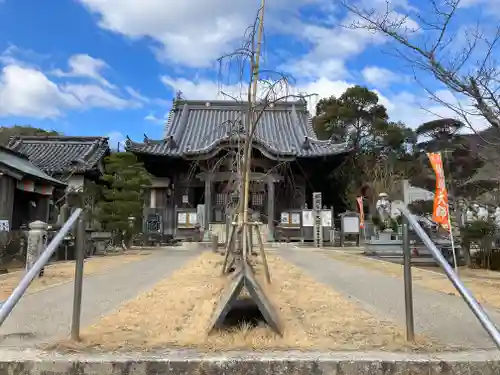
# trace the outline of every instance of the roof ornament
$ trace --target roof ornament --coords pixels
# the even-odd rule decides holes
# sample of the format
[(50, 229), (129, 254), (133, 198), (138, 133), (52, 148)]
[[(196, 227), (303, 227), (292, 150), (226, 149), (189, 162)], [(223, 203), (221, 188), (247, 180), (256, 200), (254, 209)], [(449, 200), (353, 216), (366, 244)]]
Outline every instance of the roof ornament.
[(70, 165), (74, 167), (81, 166), (83, 166), (85, 164), (85, 160), (81, 157), (79, 157), (70, 161)]
[(310, 140), (308, 136), (305, 136), (304, 141), (302, 144), (302, 148), (306, 150), (309, 150), (311, 148), (311, 144)]
[(150, 143), (149, 142), (149, 139), (147, 135), (145, 133), (143, 134), (144, 138), (143, 142), (146, 144)]
[(171, 148), (177, 148), (177, 145), (173, 136), (174, 135), (170, 135), (166, 140), (167, 146)]
[(182, 91), (178, 90), (178, 92), (177, 90), (175, 96), (172, 100), (172, 105), (171, 112), (177, 112), (179, 109), (179, 101), (184, 100), (183, 94)]
[(125, 145), (126, 147), (130, 147), (132, 145), (132, 141), (128, 135), (126, 137)]

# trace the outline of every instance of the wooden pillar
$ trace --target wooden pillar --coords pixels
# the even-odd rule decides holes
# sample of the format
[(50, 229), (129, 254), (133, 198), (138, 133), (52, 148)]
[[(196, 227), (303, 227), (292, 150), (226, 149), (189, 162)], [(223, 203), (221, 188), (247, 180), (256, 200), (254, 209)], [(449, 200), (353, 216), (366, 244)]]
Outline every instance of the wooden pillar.
[(204, 208), (204, 233), (203, 240), (208, 242), (209, 238), (209, 230), (211, 218), (212, 210), (212, 185), (213, 183), (211, 175), (207, 175), (205, 179), (205, 190), (204, 195), (205, 199)]
[(50, 196), (42, 195), (40, 195), (37, 202), (35, 203), (37, 204), (36, 211), (35, 219), (46, 223), (48, 222), (49, 214)]
[(267, 189), (268, 193), (267, 200), (267, 206), (268, 228), (268, 242), (274, 242), (274, 230), (275, 208), (275, 189), (274, 180), (269, 177), (267, 181)]
[(154, 188), (150, 188), (150, 208), (156, 208), (156, 189)]
[(9, 220), (9, 227), (13, 226), (12, 225), (12, 217), (14, 205), (15, 181), (14, 179), (10, 177), (5, 175), (0, 175), (0, 220)]
[[(13, 222), (13, 218), (14, 200), (16, 185), (15, 180), (9, 176), (0, 175), (0, 220), (4, 220), (8, 221), (8, 229), (12, 231)], [(7, 244), (9, 236), (9, 232), (7, 231), (0, 231), (0, 246), (3, 246)], [(2, 265), (0, 262), (0, 270)]]

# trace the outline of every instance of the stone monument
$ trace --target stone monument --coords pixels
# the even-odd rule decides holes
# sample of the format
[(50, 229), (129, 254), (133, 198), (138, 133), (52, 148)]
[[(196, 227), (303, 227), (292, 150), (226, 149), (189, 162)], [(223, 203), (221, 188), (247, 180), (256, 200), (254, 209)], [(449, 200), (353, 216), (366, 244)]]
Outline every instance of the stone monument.
[(481, 205), (478, 205), (478, 209), (477, 214), (478, 220), (484, 221), (488, 221), (489, 214), (487, 208)]
[[(27, 251), (26, 262), (26, 274), (32, 268), (35, 263), (39, 258), (45, 247), (45, 240), (47, 232), (47, 223), (40, 221), (36, 221), (29, 224), (30, 229), (28, 235)], [(39, 275), (39, 276), (43, 276), (43, 268)]]
[(379, 198), (376, 203), (376, 209), (379, 216), (381, 220), (387, 224), (389, 222), (391, 215), (391, 206), (392, 206), (387, 193), (383, 192), (379, 194)]

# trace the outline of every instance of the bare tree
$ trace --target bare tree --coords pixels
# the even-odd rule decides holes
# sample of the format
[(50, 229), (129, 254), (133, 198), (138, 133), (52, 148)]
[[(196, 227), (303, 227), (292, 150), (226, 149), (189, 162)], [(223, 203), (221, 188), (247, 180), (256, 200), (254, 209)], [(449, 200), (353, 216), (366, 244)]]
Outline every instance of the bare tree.
[(240, 183), (238, 188), (239, 192), (238, 221), (239, 229), (242, 233), (243, 239), (243, 257), (247, 254), (247, 238), (249, 231), (248, 227), (249, 223), (248, 212), (250, 173), (252, 154), (252, 144), (261, 119), (265, 111), (279, 102), (294, 99), (306, 100), (310, 95), (296, 95), (291, 92), (291, 87), (294, 78), (284, 73), (266, 69), (262, 69), (260, 65), (261, 43), (263, 30), (263, 15), (264, 7), (261, 7), (253, 25), (247, 29), (242, 46), (233, 52), (219, 58), (220, 76), (226, 73), (228, 77), (234, 76), (235, 67), (238, 73), (238, 79), (242, 92), (238, 95), (221, 91), (222, 95), (241, 103), (245, 110), (241, 118), (231, 120), (230, 123), (243, 123), (244, 128), (244, 136), (242, 140), (238, 139), (238, 150), (236, 154), (240, 161), (234, 164), (238, 167), (237, 173)]
[(346, 26), (350, 28), (367, 30), (385, 35), (397, 43), (395, 55), (409, 63), (413, 70), (415, 78), (421, 83), (421, 73), (429, 73), (453, 93), (456, 98), (444, 98), (439, 96), (432, 90), (427, 90), (431, 98), (457, 113), (469, 126), (474, 131), (478, 130), (470, 120), (478, 116), (486, 121), (485, 123), (500, 130), (500, 66), (497, 59), (500, 35), (500, 26), (497, 24), (488, 29), (479, 19), (474, 27), (467, 27), (459, 24), (456, 18), (461, 4), (461, 0), (426, 0), (418, 4), (420, 11), (408, 7), (405, 14), (399, 9), (393, 8), (388, 0), (384, 8), (366, 8), (356, 0), (340, 0), (341, 4), (356, 16), (357, 20)]

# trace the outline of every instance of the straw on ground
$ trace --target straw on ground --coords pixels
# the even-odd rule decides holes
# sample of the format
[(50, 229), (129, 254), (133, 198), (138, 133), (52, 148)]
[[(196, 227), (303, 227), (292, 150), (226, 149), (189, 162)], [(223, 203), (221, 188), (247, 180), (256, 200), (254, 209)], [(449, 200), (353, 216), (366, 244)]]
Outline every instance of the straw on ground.
[[(84, 267), (84, 274), (87, 275), (103, 272), (109, 269), (131, 262), (144, 259), (144, 256), (151, 254), (151, 251), (139, 250), (132, 250), (113, 255), (97, 256), (86, 259)], [(46, 266), (43, 277), (37, 278), (33, 281), (28, 290), (27, 293), (38, 291), (62, 283), (74, 280), (75, 266), (75, 261), (67, 261), (50, 264)], [(14, 289), (19, 283), (24, 274), (23, 270), (4, 275), (0, 278), (0, 301), (8, 298)]]
[[(468, 289), (470, 290), (480, 303), (488, 304), (496, 308), (500, 308), (500, 295), (498, 291), (500, 288), (500, 273), (494, 271), (470, 269), (463, 267), (459, 269), (460, 278)], [(371, 259), (362, 255), (346, 253), (341, 251), (334, 251), (327, 254), (333, 259), (341, 261), (375, 271), (381, 272), (385, 274), (403, 280), (403, 266), (398, 264), (388, 262), (383, 260)], [(414, 267), (412, 269), (412, 279), (415, 284), (446, 294), (460, 296), (444, 273), (425, 270)]]
[(284, 337), (279, 337), (264, 324), (251, 328), (246, 325), (208, 335), (208, 325), (219, 296), (227, 280), (220, 275), (222, 260), (217, 254), (205, 253), (178, 271), (171, 277), (160, 282), (154, 288), (122, 306), (115, 312), (104, 317), (93, 325), (82, 331), (82, 343), (73, 343), (63, 339), (51, 348), (78, 350), (153, 350), (163, 348), (195, 348), (205, 350), (225, 350), (246, 349), (261, 350), (280, 349), (349, 350), (368, 349), (391, 350), (436, 349), (443, 347), (420, 337), (413, 343), (407, 343), (402, 328), (389, 321), (374, 316), (362, 309), (359, 305), (322, 284), (305, 275), (301, 270), (273, 255), (268, 256), (273, 280), (272, 285), (266, 285), (261, 270), (257, 267), (257, 277), (265, 288), (273, 304), (278, 310), (284, 326)]

